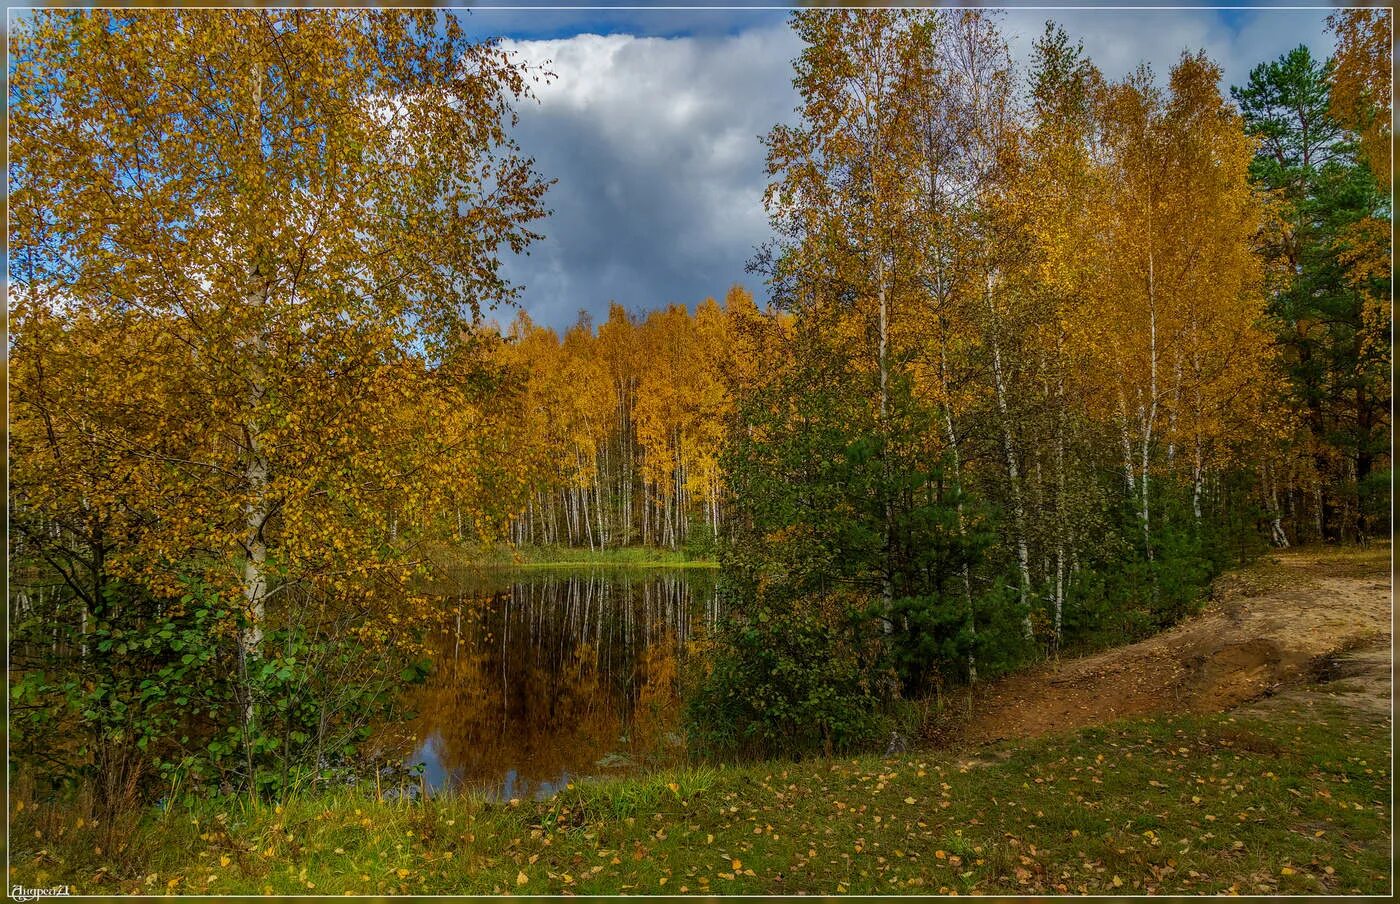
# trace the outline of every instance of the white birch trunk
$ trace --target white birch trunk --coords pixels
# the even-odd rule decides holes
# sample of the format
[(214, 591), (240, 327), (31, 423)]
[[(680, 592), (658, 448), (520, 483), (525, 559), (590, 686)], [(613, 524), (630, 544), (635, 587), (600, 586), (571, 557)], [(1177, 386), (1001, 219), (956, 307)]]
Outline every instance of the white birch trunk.
[[(267, 583), (265, 569), (267, 549), (263, 531), (270, 510), (267, 496), (268, 466), (259, 436), (258, 411), (266, 389), (262, 360), (266, 347), (258, 317), (254, 316), (254, 333), (247, 338), (246, 347), (249, 363), (247, 407), (244, 425), (243, 474), (247, 494), (244, 506), (244, 551), (243, 588), (248, 622), (240, 637), (241, 654), (245, 662), (258, 655), (262, 643)], [(267, 305), (270, 281), (255, 250), (249, 269), (249, 283), (246, 302), (251, 311), (261, 312)], [(250, 134), (253, 142), (252, 155), (262, 164), (262, 129), (261, 114), (263, 74), (260, 60), (254, 60), (253, 67), (252, 117), (254, 121)], [(250, 688), (246, 706), (245, 718), (251, 721), (253, 713)]]
[(1154, 557), (1151, 541), (1149, 489), (1150, 454), (1157, 414), (1158, 398), (1158, 362), (1155, 283), (1155, 261), (1151, 245), (1151, 231), (1149, 225), (1148, 279), (1149, 345), (1150, 349), (1149, 368), (1149, 397), (1143, 409), (1140, 483), (1141, 497), (1141, 518), (1146, 558), (1150, 562)]
[(1117, 398), (1119, 410), (1120, 434), (1123, 456), (1125, 480), (1127, 492), (1130, 498), (1136, 495), (1136, 479), (1133, 461), (1133, 452), (1129, 426), (1130, 422), (1125, 398), (1121, 387), (1117, 391)]
[(1059, 381), (1057, 389), (1056, 438), (1055, 458), (1056, 478), (1056, 534), (1053, 638), (1057, 655), (1061, 644), (1065, 588), (1066, 540), (1068, 517), (1066, 498), (1068, 491), (1066, 484), (1065, 460), (1065, 421), (1063, 381)]
[(889, 492), (888, 442), (889, 438), (888, 411), (888, 359), (889, 303), (886, 281), (886, 267), (882, 250), (877, 253), (877, 281), (879, 312), (878, 360), (879, 402), (880, 427), (884, 442), (881, 453), (882, 487), (881, 491), (884, 495), (883, 516), (883, 533), (884, 559), (882, 571), (882, 596), (885, 634), (892, 632), (894, 627), (892, 619), (894, 589), (892, 579), (893, 507)]
[(1020, 602), (1025, 611), (1023, 634), (1029, 641), (1033, 636), (1029, 602), (1030, 587), (1029, 548), (1026, 533), (1026, 523), (1019, 469), (1012, 440), (1010, 418), (998, 336), (999, 322), (994, 305), (991, 272), (986, 273), (985, 299), (990, 319), (988, 334), (991, 346), (995, 395), (999, 414), (1001, 439), (1011, 493), (1017, 557), (1020, 576)]
[(1198, 524), (1202, 519), (1203, 461), (1202, 441), (1198, 432), (1195, 441), (1193, 471), (1193, 490), (1192, 505), (1194, 518)]

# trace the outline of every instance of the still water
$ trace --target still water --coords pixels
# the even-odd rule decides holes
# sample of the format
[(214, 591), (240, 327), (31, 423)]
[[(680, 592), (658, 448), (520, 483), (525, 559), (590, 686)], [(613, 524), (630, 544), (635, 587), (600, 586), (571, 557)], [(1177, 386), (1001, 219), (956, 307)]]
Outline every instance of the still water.
[(575, 777), (612, 773), (676, 756), (680, 746), (680, 711), (677, 682), (690, 644), (716, 617), (715, 573), (708, 569), (637, 569), (591, 568), (578, 570), (510, 569), (452, 576), (441, 595), (441, 619), (433, 637), (434, 669), (425, 685), (412, 691), (410, 706), (417, 716), (408, 727), (406, 767), (421, 766), (428, 791), (466, 786), (505, 799), (549, 795)]

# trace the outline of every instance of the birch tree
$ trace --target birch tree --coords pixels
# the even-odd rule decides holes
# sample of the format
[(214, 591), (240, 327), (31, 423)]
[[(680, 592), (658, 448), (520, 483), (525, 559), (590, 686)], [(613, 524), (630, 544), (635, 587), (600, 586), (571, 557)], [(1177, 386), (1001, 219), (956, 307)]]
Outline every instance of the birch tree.
[[(241, 670), (252, 673), (275, 594), (312, 588), (335, 605), (397, 599), (410, 557), (403, 515), (421, 505), (441, 511), (446, 460), (485, 427), (463, 395), (475, 357), (464, 342), (485, 310), (516, 297), (498, 269), (501, 250), (522, 251), (533, 238), (546, 185), (507, 135), (513, 108), (535, 78), (497, 45), (469, 41), (456, 18), (429, 11), (38, 11), (10, 37), (10, 274), (17, 423), (26, 433), (14, 487), (26, 510), (40, 515), (63, 491), (91, 511), (90, 524), (108, 523), (115, 511), (140, 511), (118, 557), (103, 563), (161, 595), (178, 594), (180, 577), (193, 572), (226, 597), (242, 598)], [(126, 480), (84, 484), (78, 471), (32, 471), (40, 459), (73, 444), (90, 456), (103, 449)], [(97, 378), (140, 386), (153, 407), (136, 420), (99, 407), (78, 386)], [(128, 366), (84, 375), (71, 357), (47, 358), (61, 348), (92, 348), (125, 334)], [(361, 623), (368, 637), (394, 633), (393, 624)]]

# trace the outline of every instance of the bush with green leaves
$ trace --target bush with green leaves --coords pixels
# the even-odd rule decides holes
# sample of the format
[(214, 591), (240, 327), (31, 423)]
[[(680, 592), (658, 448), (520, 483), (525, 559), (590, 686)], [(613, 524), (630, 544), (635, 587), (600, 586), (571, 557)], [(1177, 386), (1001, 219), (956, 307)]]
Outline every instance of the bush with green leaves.
[(11, 746), (15, 764), (45, 776), (49, 793), (89, 788), (99, 809), (116, 810), (169, 794), (234, 792), (273, 797), (312, 783), (326, 781), (350, 766), (374, 724), (403, 716), (394, 709), (402, 682), (422, 680), (428, 668), (420, 662), (395, 663), (392, 653), (370, 654), (342, 626), (318, 624), (294, 616), (289, 606), (275, 609), (256, 656), (246, 656), (239, 642), (246, 624), (245, 608), (192, 581), (178, 600), (155, 599), (130, 584), (113, 580), (104, 585), (102, 606), (93, 613), (57, 588), (19, 614), (12, 639)]
[(864, 747), (883, 739), (888, 724), (881, 711), (892, 698), (896, 683), (892, 674), (881, 675), (876, 665), (877, 644), (870, 634), (870, 622), (855, 609), (830, 601), (824, 606), (777, 604), (770, 598), (748, 614), (736, 614), (720, 627), (708, 664), (708, 670), (688, 696), (685, 722), (693, 750), (712, 756), (765, 756), (844, 752)]

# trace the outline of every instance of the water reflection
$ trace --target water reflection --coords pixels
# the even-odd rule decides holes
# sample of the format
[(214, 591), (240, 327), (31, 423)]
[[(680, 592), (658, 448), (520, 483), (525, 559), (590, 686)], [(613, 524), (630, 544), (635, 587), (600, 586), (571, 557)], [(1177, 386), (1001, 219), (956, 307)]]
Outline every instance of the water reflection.
[(413, 746), (406, 762), (422, 765), (428, 790), (468, 785), (505, 798), (550, 795), (575, 776), (612, 771), (674, 753), (678, 743), (677, 671), (695, 631), (715, 618), (714, 573), (702, 570), (632, 572), (595, 569), (571, 573), (518, 571), (486, 576), (461, 576), (456, 589), (444, 595), (444, 617), (431, 642), (435, 653), (433, 675), (413, 695)]

